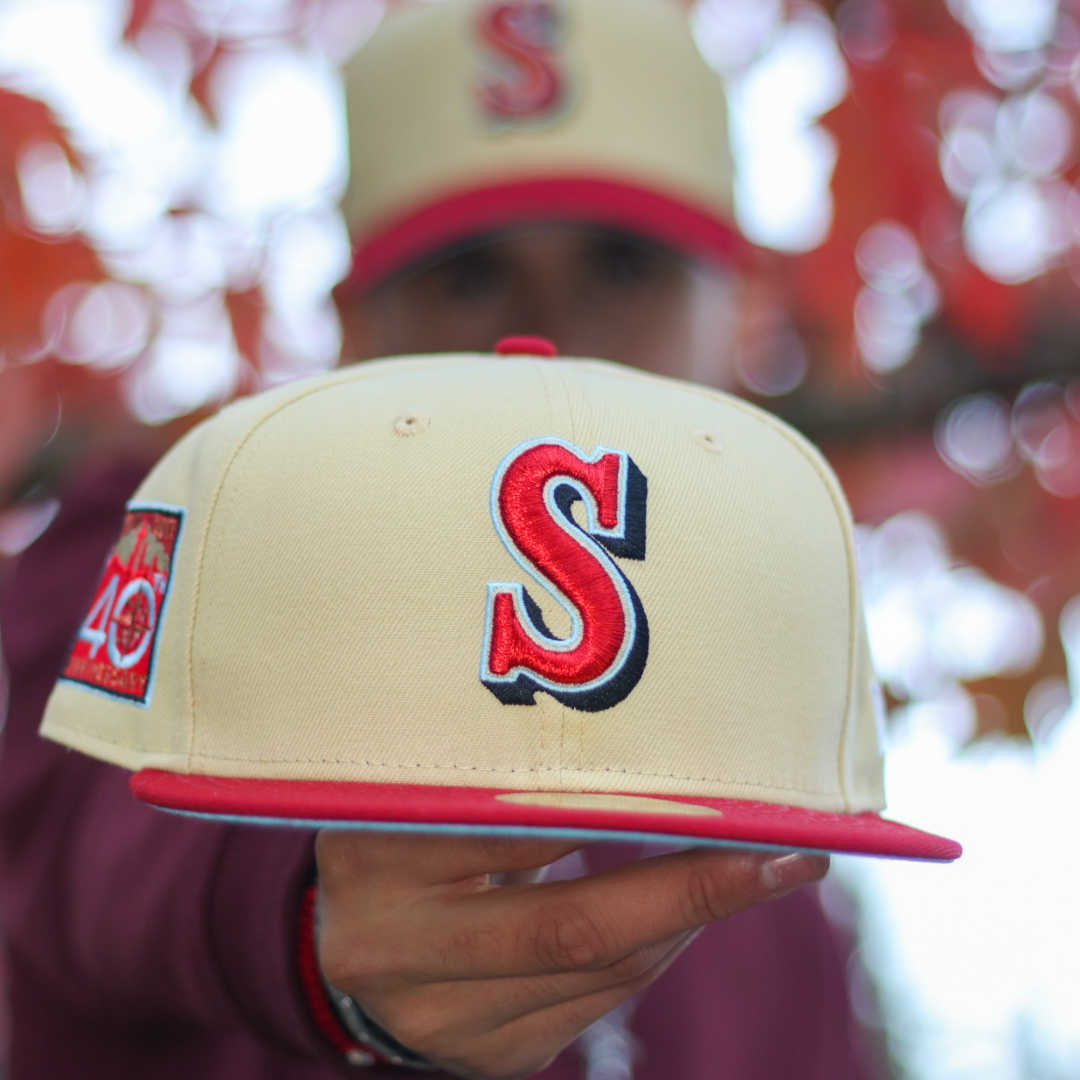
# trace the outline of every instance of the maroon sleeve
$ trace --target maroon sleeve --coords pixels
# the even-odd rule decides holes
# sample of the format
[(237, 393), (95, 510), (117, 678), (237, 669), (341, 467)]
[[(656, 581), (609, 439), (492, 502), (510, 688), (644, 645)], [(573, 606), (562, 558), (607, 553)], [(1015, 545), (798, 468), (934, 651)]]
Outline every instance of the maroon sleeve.
[[(0, 603), (0, 633), (8, 667), (9, 705), (0, 766), (0, 915), (9, 940), (13, 1015), (12, 1076), (45, 1076), (41, 1062), (79, 1055), (79, 1024), (96, 1034), (84, 1052), (104, 1065), (111, 1059), (100, 1043), (110, 1035), (134, 1045), (143, 1035), (182, 1028), (203, 1048), (199, 1075), (276, 1076), (279, 1070), (256, 1065), (250, 1045), (263, 1057), (312, 1063), (313, 1071), (289, 1069), (283, 1076), (332, 1076), (337, 1055), (321, 1038), (309, 1016), (297, 970), (297, 931), (301, 898), (313, 872), (313, 832), (302, 830), (231, 826), (171, 816), (137, 803), (128, 792), (128, 772), (45, 741), (36, 733), (48, 694), (90, 600), (103, 562), (120, 526), (124, 503), (141, 476), (132, 470), (98, 475), (69, 494), (56, 521), (16, 565)], [(129, 1075), (118, 1063), (112, 1076)], [(69, 1075), (59, 1066), (47, 1075)]]

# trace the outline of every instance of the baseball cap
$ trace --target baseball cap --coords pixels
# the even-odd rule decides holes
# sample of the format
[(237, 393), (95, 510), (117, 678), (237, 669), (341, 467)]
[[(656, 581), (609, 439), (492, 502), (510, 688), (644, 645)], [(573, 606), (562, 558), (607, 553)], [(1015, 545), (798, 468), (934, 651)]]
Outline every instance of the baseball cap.
[(42, 735), (131, 770), (134, 795), (162, 809), (251, 821), (409, 830), (636, 838), (842, 851), (948, 861), (960, 845), (884, 818), (881, 710), (863, 625), (851, 521), (838, 483), (815, 448), (779, 420), (732, 396), (598, 361), (444, 354), (371, 362), (242, 399), (192, 431), (163, 458), (137, 492), (45, 715)]
[(345, 77), (352, 171), (342, 208), (354, 243), (354, 269), (342, 288), (363, 289), (454, 244), (491, 231), (542, 222), (577, 223), (630, 232), (684, 253), (726, 264), (743, 245), (733, 224), (732, 181), (725, 99), (720, 79), (699, 54), (684, 12), (671, 0), (444, 0), (391, 14), (348, 65)]

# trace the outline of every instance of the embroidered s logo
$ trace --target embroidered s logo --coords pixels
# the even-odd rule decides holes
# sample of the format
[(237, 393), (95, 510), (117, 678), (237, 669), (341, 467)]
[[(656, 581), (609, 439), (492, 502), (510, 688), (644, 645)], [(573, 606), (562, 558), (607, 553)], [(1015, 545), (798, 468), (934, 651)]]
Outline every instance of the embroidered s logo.
[(119, 540), (110, 556), (87, 617), (80, 628), (61, 679), (79, 684), (119, 699), (141, 705), (150, 704), (156, 646), (168, 596), (176, 550), (183, 519), (183, 509), (153, 505), (129, 504)]
[[(590, 712), (611, 708), (626, 698), (642, 676), (648, 653), (648, 626), (641, 600), (612, 557), (641, 560), (645, 558), (647, 481), (627, 453), (598, 446), (591, 457), (567, 442), (551, 437), (523, 443), (500, 463), (491, 488), (491, 513), (496, 530), (513, 559), (568, 613), (571, 629), (568, 638), (557, 638), (545, 625), (539, 605), (520, 583), (489, 582), (480, 680), (503, 704), (535, 704), (535, 692), (541, 689), (567, 706)], [(580, 500), (584, 525), (578, 523), (572, 509)]]
[(554, 0), (502, 0), (483, 7), (479, 17), (479, 32), (487, 57), (489, 71), (480, 88), (481, 104), (487, 115), (499, 124), (508, 125), (547, 119), (563, 105), (566, 97), (565, 81), (556, 52), (561, 34), (561, 18)]

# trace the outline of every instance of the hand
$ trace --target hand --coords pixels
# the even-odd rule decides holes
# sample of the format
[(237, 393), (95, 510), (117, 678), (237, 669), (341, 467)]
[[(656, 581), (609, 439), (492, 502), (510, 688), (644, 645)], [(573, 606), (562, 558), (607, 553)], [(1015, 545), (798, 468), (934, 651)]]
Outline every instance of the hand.
[(752, 853), (699, 849), (650, 858), (575, 881), (494, 885), (488, 875), (505, 874), (512, 883), (584, 845), (565, 841), (424, 837), (323, 830), (316, 843), (320, 890), (320, 962), (328, 982), (353, 997), (371, 1019), (405, 1046), (457, 1076), (482, 1080), (527, 1076), (539, 1070), (592, 1023), (647, 986), (667, 968), (700, 928), (822, 877), (829, 867), (828, 857)]

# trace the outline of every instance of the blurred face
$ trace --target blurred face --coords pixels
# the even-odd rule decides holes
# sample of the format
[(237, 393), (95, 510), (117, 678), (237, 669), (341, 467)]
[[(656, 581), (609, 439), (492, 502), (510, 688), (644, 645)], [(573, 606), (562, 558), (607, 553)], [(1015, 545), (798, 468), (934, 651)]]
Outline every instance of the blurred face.
[(490, 352), (499, 338), (522, 334), (542, 336), (554, 342), (562, 355), (608, 359), (659, 374), (724, 387), (730, 386), (730, 357), (736, 308), (733, 277), (632, 239), (567, 227), (551, 228), (524, 234), (498, 236), (377, 287), (366, 295), (339, 301), (345, 337), (344, 356), (354, 360), (405, 354), (447, 352)]

